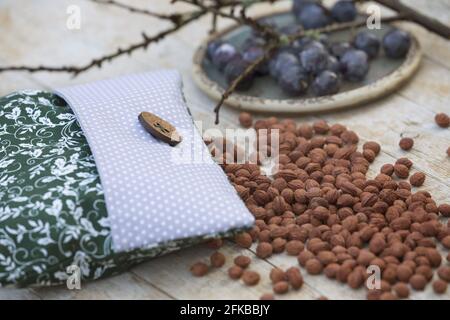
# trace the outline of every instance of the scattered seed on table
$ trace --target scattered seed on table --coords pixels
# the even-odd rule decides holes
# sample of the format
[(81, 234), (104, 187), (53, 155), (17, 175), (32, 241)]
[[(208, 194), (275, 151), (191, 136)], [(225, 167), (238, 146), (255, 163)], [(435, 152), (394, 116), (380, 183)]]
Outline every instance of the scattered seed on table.
[(207, 274), (207, 273), (209, 269), (208, 265), (202, 262), (197, 262), (191, 266), (190, 270), (193, 275), (197, 277), (201, 277)]
[(272, 245), (270, 243), (264, 242), (260, 242), (262, 243), (259, 243), (256, 249), (256, 254), (258, 257), (263, 259), (268, 257), (272, 255), (273, 251)]
[(411, 277), (409, 282), (412, 288), (416, 290), (424, 290), (425, 287), (428, 281), (427, 280), (422, 274), (416, 274)]
[(441, 242), (443, 246), (447, 249), (450, 249), (450, 235), (447, 235), (449, 236), (444, 236), (446, 237), (442, 238)]
[(404, 179), (408, 178), (409, 174), (409, 168), (405, 165), (401, 164), (397, 164), (395, 165), (394, 166), (394, 171), (397, 177), (403, 179)]
[(328, 278), (332, 279), (336, 278), (339, 268), (340, 270), (340, 265), (336, 263), (332, 263), (328, 265), (324, 268), (324, 273)]
[(234, 260), (234, 263), (238, 266), (244, 269), (248, 267), (249, 266), (251, 262), (251, 258), (247, 256), (239, 255), (241, 256), (237, 256)]
[(313, 258), (311, 259), (310, 259), (306, 262), (305, 267), (308, 273), (312, 275), (317, 275), (321, 273), (323, 269), (323, 265), (322, 264), (318, 259), (314, 258)]
[(435, 121), (440, 127), (444, 128), (448, 128), (450, 125), (450, 118), (447, 114), (443, 113), (437, 113), (435, 117)]
[(298, 256), (300, 252), (304, 250), (304, 245), (301, 241), (297, 240), (292, 240), (288, 242), (287, 241), (285, 248), (288, 255), (297, 256)]
[(399, 265), (397, 268), (397, 277), (400, 281), (404, 282), (408, 282), (413, 275), (413, 271), (409, 266), (405, 265)]
[(315, 133), (320, 134), (325, 134), (328, 132), (330, 128), (327, 122), (323, 120), (319, 120), (313, 123), (313, 128), (315, 132)]
[(391, 284), (385, 280), (381, 280), (381, 286), (380, 284), (381, 291), (386, 292), (391, 291)]
[(434, 292), (438, 294), (442, 294), (446, 292), (448, 287), (447, 282), (443, 281), (445, 280), (438, 279), (433, 282), (433, 288)]
[(292, 287), (292, 288), (297, 290), (301, 288), (303, 285), (304, 281), (299, 268), (295, 267), (290, 267), (290, 268), (286, 270), (286, 276), (288, 280), (288, 281)]
[(245, 232), (244, 232), (236, 235), (234, 239), (237, 245), (244, 248), (250, 248), (252, 244), (253, 240), (249, 233)]
[(443, 266), (438, 269), (438, 276), (443, 280), (447, 282), (450, 282), (450, 266)]
[(220, 268), (221, 267), (225, 264), (226, 259), (224, 255), (222, 253), (218, 252), (214, 252), (210, 257), (210, 261), (212, 266), (216, 268)]
[(376, 156), (377, 155), (378, 155), (381, 149), (381, 147), (377, 142), (371, 141), (369, 141), (363, 144), (363, 150), (370, 150), (374, 152)]
[(223, 240), (221, 239), (213, 239), (206, 242), (206, 246), (211, 249), (216, 250), (222, 247), (223, 245)]
[(287, 277), (286, 273), (282, 270), (278, 268), (273, 268), (270, 272), (270, 278), (271, 280), (274, 284), (281, 281), (285, 281), (287, 278)]
[(405, 157), (403, 157), (398, 159), (397, 159), (395, 163), (396, 164), (400, 164), (406, 166), (409, 170), (413, 166), (413, 162), (409, 159)]
[(304, 267), (306, 264), (308, 260), (314, 258), (314, 254), (311, 252), (307, 250), (303, 251), (299, 254), (298, 259), (299, 264)]
[(421, 172), (417, 172), (412, 175), (411, 174), (410, 180), (410, 184), (415, 187), (419, 187), (422, 186), (426, 178), (425, 174)]
[(414, 144), (414, 140), (412, 138), (404, 137), (399, 141), (399, 145), (401, 149), (406, 151), (411, 149), (412, 148)]
[(383, 292), (380, 296), (379, 300), (397, 300), (397, 298), (393, 293), (389, 292)]
[(450, 217), (450, 204), (441, 204), (440, 206), (439, 204), (438, 210), (441, 215), (445, 217)]
[(380, 168), (380, 172), (391, 177), (394, 172), (394, 165), (390, 164), (385, 164)]
[(278, 281), (280, 282), (276, 282), (273, 286), (273, 291), (277, 294), (283, 294), (287, 293), (289, 289), (289, 285), (287, 281)]
[(287, 241), (285, 239), (279, 238), (277, 238), (273, 240), (271, 244), (272, 245), (272, 249), (273, 253), (280, 253), (284, 251), (286, 246)]
[[(379, 174), (372, 178), (367, 175), (371, 163), (380, 152), (381, 146), (375, 142), (365, 142), (362, 151), (358, 151), (358, 135), (341, 124), (329, 125), (321, 121), (311, 125), (305, 123), (298, 125), (291, 119), (281, 120), (273, 117), (256, 121), (253, 126), (256, 130), (269, 129), (280, 129), (280, 166), (272, 181), (256, 164), (227, 164), (222, 167), (256, 221), (255, 226), (251, 231), (242, 233), (235, 238), (238, 245), (248, 248), (256, 241), (258, 256), (266, 257), (272, 253), (284, 252), (289, 255), (297, 256), (298, 261), (311, 275), (324, 272), (326, 276), (356, 288), (363, 286), (366, 277), (365, 268), (370, 265), (378, 265), (382, 271), (381, 290), (369, 290), (367, 299), (392, 299), (404, 297), (409, 286), (422, 290), (434, 277), (435, 269), (441, 265), (442, 259), (437, 246), (440, 242), (446, 246), (450, 223), (442, 223), (437, 215), (450, 216), (450, 204), (437, 204), (428, 191), (416, 191), (413, 187), (423, 185), (422, 173), (415, 173), (407, 180), (398, 180), (408, 178), (413, 164), (411, 160), (405, 157), (398, 159), (395, 163), (382, 166)], [(298, 268), (270, 272), (283, 275), (277, 278), (272, 274), (273, 285), (281, 281), (287, 282), (290, 288), (298, 287), (303, 281)], [(442, 280), (450, 278), (450, 271), (442, 267), (437, 272)], [(235, 265), (237, 277), (243, 275), (243, 269)]]
[(247, 112), (241, 112), (239, 116), (239, 121), (242, 127), (243, 126), (245, 128), (249, 128), (251, 127), (253, 123), (253, 119), (251, 114)]
[(240, 267), (236, 265), (232, 266), (228, 269), (228, 274), (230, 278), (235, 280), (241, 278), (242, 275), (244, 270)]
[(396, 293), (397, 297), (404, 299), (409, 297), (410, 291), (406, 283), (400, 282), (396, 284), (395, 284), (393, 288), (394, 292)]
[(348, 275), (347, 282), (349, 286), (353, 289), (357, 289), (361, 287), (362, 286), (364, 281), (364, 277), (362, 273), (360, 271), (354, 270)]
[(371, 163), (375, 160), (376, 156), (376, 155), (372, 150), (368, 149), (362, 151), (364, 152), (362, 153), (364, 157), (367, 161)]
[(380, 290), (374, 289), (372, 290), (368, 290), (367, 292), (366, 299), (369, 300), (380, 300), (380, 297), (383, 292)]
[(275, 300), (274, 296), (272, 296), (274, 295), (270, 293), (267, 293), (263, 294), (260, 298), (260, 300)]
[(420, 265), (415, 269), (415, 273), (423, 275), (427, 280), (431, 280), (431, 279), (433, 276), (433, 271), (429, 265)]

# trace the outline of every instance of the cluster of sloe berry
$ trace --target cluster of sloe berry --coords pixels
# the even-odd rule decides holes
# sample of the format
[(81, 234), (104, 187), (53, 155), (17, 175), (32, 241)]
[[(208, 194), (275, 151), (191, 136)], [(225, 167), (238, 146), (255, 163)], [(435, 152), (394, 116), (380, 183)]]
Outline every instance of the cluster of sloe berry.
[[(238, 85), (237, 90), (247, 90), (252, 86), (254, 77), (269, 75), (275, 79), (283, 91), (292, 96), (299, 96), (309, 92), (317, 96), (331, 95), (339, 92), (342, 81), (357, 82), (363, 81), (368, 73), (370, 60), (377, 57), (382, 47), (387, 57), (397, 59), (405, 57), (409, 50), (411, 43), (411, 38), (408, 32), (397, 29), (391, 29), (381, 40), (374, 34), (366, 30), (361, 31), (349, 42), (331, 42), (326, 34), (321, 34), (316, 37), (303, 37), (289, 45), (278, 49), (271, 59), (258, 67), (254, 73), (248, 76)], [(331, 23), (353, 21), (357, 16), (357, 11), (353, 1), (347, 0), (338, 1), (329, 11), (315, 0), (294, 0), (292, 11), (296, 18), (297, 24), (278, 27), (271, 21), (263, 21), (283, 34), (292, 35), (303, 29), (321, 28)], [(207, 55), (210, 60), (224, 75), (228, 83), (233, 82), (253, 62), (260, 58), (264, 53), (265, 39), (253, 31), (240, 50), (228, 42), (213, 41), (208, 44)]]

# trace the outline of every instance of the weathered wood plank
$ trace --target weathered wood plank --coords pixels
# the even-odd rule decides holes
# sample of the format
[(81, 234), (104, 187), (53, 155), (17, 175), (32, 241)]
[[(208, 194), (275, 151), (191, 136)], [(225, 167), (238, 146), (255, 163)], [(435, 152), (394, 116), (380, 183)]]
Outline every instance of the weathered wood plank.
[(426, 57), (427, 58), (449, 69), (450, 67), (450, 41), (447, 40), (431, 32), (416, 24), (408, 22), (399, 23), (404, 29), (409, 31), (415, 35), (419, 40), (423, 51)]
[[(179, 299), (190, 299), (194, 297), (197, 299), (259, 299), (262, 294), (272, 292), (272, 288), (269, 276), (270, 270), (274, 267), (264, 260), (256, 258), (252, 252), (248, 250), (239, 248), (234, 245), (226, 244), (219, 251), (223, 253), (226, 257), (226, 263), (224, 267), (216, 269), (212, 269), (207, 276), (197, 278), (192, 276), (189, 269), (192, 264), (198, 261), (203, 261), (207, 263), (210, 255), (214, 251), (203, 246), (198, 246), (170, 254), (150, 261), (134, 268), (132, 271), (144, 279), (173, 296)], [(233, 264), (233, 258), (240, 254), (249, 256), (253, 259), (248, 269), (259, 272), (261, 276), (260, 283), (256, 286), (247, 286), (240, 280), (230, 280), (227, 273), (227, 269)], [(315, 299), (321, 295), (317, 290), (307, 285), (301, 289), (276, 298), (287, 299)]]
[(171, 299), (173, 298), (132, 273), (127, 272), (120, 275), (100, 280), (87, 283), (81, 283), (81, 290), (70, 290), (63, 286), (44, 288), (37, 288), (32, 290), (43, 299), (65, 299), (80, 299), (84, 300), (91, 299), (146, 299), (154, 300), (159, 299)]
[(5, 288), (1, 288), (0, 291), (0, 300), (38, 300), (42, 298), (30, 289), (21, 289)]
[(422, 65), (413, 81), (401, 89), (398, 93), (417, 105), (434, 113), (443, 112), (450, 113), (450, 71), (445, 67), (427, 58), (423, 60)]

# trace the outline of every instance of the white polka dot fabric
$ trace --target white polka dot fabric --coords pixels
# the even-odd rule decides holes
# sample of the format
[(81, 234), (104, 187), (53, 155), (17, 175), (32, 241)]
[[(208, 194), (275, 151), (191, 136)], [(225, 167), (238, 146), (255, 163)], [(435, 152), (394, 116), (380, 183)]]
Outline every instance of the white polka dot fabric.
[[(155, 72), (133, 75), (56, 90), (56, 94), (60, 95), (72, 108), (85, 134), (94, 156), (104, 190), (106, 204), (111, 225), (113, 247), (115, 251), (126, 251), (134, 249), (151, 247), (167, 241), (227, 232), (233, 229), (252, 226), (254, 220), (218, 165), (211, 160), (188, 112), (182, 93), (182, 81), (178, 72), (169, 69)], [(170, 122), (181, 133), (183, 140), (175, 148), (208, 154), (206, 161), (193, 163), (173, 161), (173, 147), (156, 139), (145, 130), (138, 121), (138, 114), (143, 111), (149, 111)]]

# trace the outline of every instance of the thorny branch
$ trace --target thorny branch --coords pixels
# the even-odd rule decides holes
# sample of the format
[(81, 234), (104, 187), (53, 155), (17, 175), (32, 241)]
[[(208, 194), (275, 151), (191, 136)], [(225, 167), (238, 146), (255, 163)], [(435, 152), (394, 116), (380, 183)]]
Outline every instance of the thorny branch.
[[(0, 72), (13, 71), (39, 72), (43, 71), (52, 72), (65, 72), (76, 76), (95, 67), (100, 67), (105, 63), (126, 54), (130, 55), (135, 51), (141, 49), (147, 49), (150, 44), (158, 42), (169, 35), (176, 32), (192, 22), (207, 14), (212, 14), (212, 23), (211, 32), (215, 31), (218, 18), (230, 19), (241, 25), (246, 25), (252, 28), (264, 37), (267, 43), (264, 56), (250, 64), (242, 74), (232, 82), (224, 92), (214, 111), (216, 115), (216, 123), (219, 123), (219, 112), (221, 107), (226, 100), (235, 90), (240, 83), (271, 56), (276, 49), (304, 36), (331, 32), (365, 25), (365, 21), (336, 24), (322, 28), (299, 32), (288, 36), (283, 36), (271, 26), (258, 22), (247, 15), (247, 9), (255, 4), (266, 3), (271, 4), (282, 0), (171, 0), (171, 3), (180, 2), (195, 7), (196, 11), (186, 12), (178, 12), (171, 14), (158, 13), (145, 9), (137, 8), (115, 0), (87, 0), (99, 4), (113, 6), (130, 12), (144, 15), (162, 20), (170, 21), (173, 26), (152, 36), (142, 33), (142, 40), (125, 48), (119, 48), (114, 52), (95, 59), (83, 66), (38, 66), (34, 67), (28, 66), (12, 66), (0, 67)], [(408, 13), (398, 9), (398, 15), (380, 20), (384, 22), (389, 22), (414, 17), (414, 10), (408, 7)], [(387, 5), (392, 2), (398, 3), (396, 0), (379, 0), (382, 4)], [(364, 2), (364, 0), (353, 0), (359, 2)]]
[(259, 58), (249, 65), (247, 67), (241, 75), (234, 80), (224, 92), (221, 98), (215, 108), (214, 111), (216, 115), (215, 124), (219, 124), (219, 114), (221, 106), (223, 105), (225, 101), (235, 90), (238, 85), (245, 79), (250, 75), (263, 63), (268, 59), (269, 59), (272, 54), (273, 50), (277, 48), (278, 43), (274, 43), (265, 48), (264, 55)]

